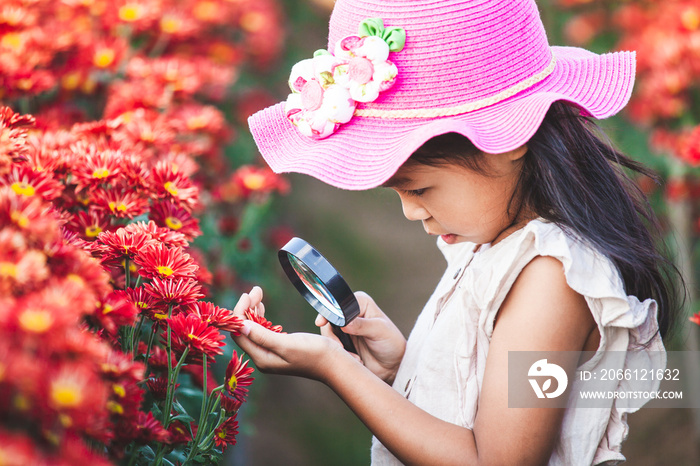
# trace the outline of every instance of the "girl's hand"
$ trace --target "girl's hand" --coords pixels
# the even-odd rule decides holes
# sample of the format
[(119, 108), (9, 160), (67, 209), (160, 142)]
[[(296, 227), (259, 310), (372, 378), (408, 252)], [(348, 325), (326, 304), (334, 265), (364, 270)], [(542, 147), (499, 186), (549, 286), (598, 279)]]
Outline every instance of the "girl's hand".
[[(249, 320), (244, 320), (244, 327), (241, 331), (242, 335), (233, 337), (235, 341), (251, 358), (261, 372), (300, 376), (325, 382), (333, 365), (334, 357), (343, 357), (343, 353), (348, 356), (339, 343), (323, 336), (304, 333), (282, 334), (269, 330), (258, 324)], [(261, 288), (256, 286), (247, 294), (243, 294), (234, 308), (233, 313), (244, 319), (244, 312), (248, 310), (264, 317), (264, 306), (262, 302), (263, 293)]]
[[(406, 339), (390, 319), (383, 313), (370, 296), (363, 292), (356, 292), (355, 295), (360, 306), (360, 315), (341, 329), (350, 336), (364, 365), (372, 372), (387, 383), (392, 383), (404, 354), (406, 345)], [(330, 325), (326, 319), (319, 315), (316, 319), (316, 325), (320, 327), (322, 335), (341, 343), (333, 333)]]

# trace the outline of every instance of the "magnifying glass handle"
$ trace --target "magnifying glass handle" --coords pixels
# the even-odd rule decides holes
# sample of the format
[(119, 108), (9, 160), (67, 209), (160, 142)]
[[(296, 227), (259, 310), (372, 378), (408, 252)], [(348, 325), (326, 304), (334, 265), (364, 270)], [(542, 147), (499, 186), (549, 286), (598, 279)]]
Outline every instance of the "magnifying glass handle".
[(339, 339), (343, 345), (344, 349), (349, 352), (357, 354), (357, 351), (349, 335), (343, 332), (341, 328), (333, 324), (331, 325), (333, 332)]

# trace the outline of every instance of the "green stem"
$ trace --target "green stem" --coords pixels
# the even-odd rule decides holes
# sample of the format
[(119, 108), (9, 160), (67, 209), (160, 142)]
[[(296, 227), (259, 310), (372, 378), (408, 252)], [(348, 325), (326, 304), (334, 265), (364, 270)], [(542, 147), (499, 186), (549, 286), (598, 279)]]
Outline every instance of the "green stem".
[(182, 354), (172, 375), (172, 379), (169, 380), (166, 396), (166, 403), (164, 409), (164, 418), (163, 425), (166, 430), (170, 422), (172, 404), (174, 399), (176, 381), (180, 371), (189, 352), (189, 347), (186, 347)]
[(133, 466), (135, 463), (137, 456), (138, 456), (137, 451), (136, 444), (132, 445), (132, 450), (128, 466)]
[(158, 323), (153, 323), (152, 331), (150, 336), (149, 338), (145, 361), (146, 363), (146, 368), (145, 373), (147, 377), (149, 376), (150, 356), (151, 351), (155, 336), (157, 332), (158, 327)]
[(216, 424), (209, 434), (201, 442), (197, 447), (200, 449), (205, 446), (210, 442), (211, 442), (215, 434), (216, 429), (220, 426), (222, 422), (225, 418), (225, 410), (221, 409)]
[(124, 266), (125, 272), (125, 288), (129, 288), (130, 286), (130, 268), (129, 259), (128, 256), (125, 260)]
[(136, 327), (135, 331), (131, 339), (131, 348), (133, 352), (132, 359), (136, 359), (138, 351), (138, 344), (141, 339), (141, 332), (143, 324), (144, 318), (143, 314), (140, 318), (139, 322)]
[(165, 445), (161, 443), (158, 450), (153, 464), (154, 466), (158, 466), (162, 465), (162, 462), (165, 451)]

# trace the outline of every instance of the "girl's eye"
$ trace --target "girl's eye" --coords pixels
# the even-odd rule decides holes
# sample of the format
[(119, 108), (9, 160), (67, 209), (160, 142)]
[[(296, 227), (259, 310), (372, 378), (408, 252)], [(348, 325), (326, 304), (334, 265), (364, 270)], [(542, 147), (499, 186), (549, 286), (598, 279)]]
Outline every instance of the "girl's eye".
[(407, 189), (406, 194), (410, 196), (415, 196), (419, 197), (423, 195), (425, 193), (426, 189), (427, 188), (422, 188), (420, 189), (412, 190), (408, 190)]

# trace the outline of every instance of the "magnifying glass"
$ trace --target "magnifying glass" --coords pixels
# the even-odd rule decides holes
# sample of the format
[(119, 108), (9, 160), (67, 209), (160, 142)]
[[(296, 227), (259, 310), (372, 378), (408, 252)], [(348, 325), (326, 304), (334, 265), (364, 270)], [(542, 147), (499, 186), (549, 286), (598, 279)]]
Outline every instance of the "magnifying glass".
[(347, 351), (355, 353), (357, 352), (349, 336), (340, 329), (351, 322), (360, 313), (359, 304), (347, 283), (331, 264), (316, 249), (303, 239), (295, 237), (279, 250), (278, 257), (282, 267), (291, 282), (299, 292), (311, 305), (320, 314), (331, 324), (334, 333), (339, 339)]

